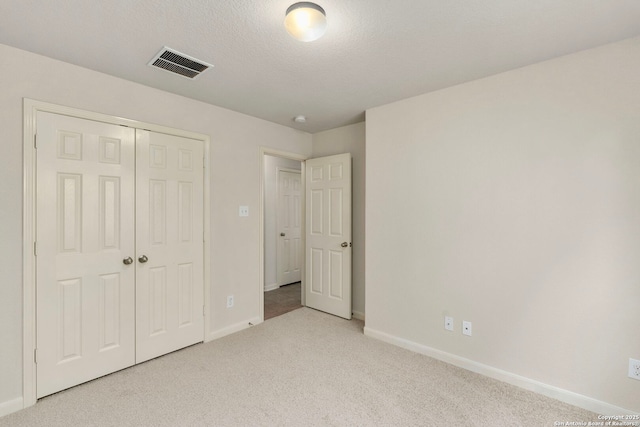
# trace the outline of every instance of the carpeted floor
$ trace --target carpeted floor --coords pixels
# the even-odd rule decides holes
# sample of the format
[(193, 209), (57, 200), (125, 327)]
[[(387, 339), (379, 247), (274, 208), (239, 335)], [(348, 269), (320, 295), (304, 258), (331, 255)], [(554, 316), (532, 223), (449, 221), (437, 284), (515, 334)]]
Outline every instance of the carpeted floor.
[(286, 285), (271, 291), (265, 292), (264, 297), (264, 321), (281, 315), (302, 307), (301, 302), (301, 282)]
[(555, 422), (579, 422), (598, 421), (595, 414), (364, 336), (362, 321), (348, 321), (306, 308), (301, 308), (251, 328), (206, 344), (197, 345), (150, 361), (43, 399), (31, 408), (0, 418), (0, 426), (364, 426), (553, 426)]

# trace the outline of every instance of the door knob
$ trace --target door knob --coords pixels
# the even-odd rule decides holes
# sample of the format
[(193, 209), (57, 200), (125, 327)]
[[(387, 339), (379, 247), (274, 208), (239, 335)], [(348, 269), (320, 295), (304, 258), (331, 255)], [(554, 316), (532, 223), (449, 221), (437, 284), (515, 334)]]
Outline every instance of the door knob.
[(280, 236), (284, 237), (286, 235), (284, 234), (286, 233), (282, 232), (281, 231)]
[(130, 257), (126, 257), (128, 258), (123, 259), (123, 263), (126, 265), (129, 265), (133, 263), (133, 259)]
[(143, 255), (139, 257), (138, 260), (141, 263), (146, 263), (148, 261), (148, 257), (145, 255)]
[(341, 245), (341, 247), (345, 248), (348, 247), (348, 243), (347, 242), (343, 242)]

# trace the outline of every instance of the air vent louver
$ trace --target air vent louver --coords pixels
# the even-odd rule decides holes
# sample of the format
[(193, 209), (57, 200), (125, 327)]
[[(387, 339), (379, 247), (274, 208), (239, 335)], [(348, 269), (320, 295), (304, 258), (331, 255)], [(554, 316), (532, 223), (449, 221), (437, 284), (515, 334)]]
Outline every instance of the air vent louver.
[(213, 65), (204, 62), (169, 48), (165, 46), (148, 64), (166, 71), (174, 73), (190, 79), (194, 79)]

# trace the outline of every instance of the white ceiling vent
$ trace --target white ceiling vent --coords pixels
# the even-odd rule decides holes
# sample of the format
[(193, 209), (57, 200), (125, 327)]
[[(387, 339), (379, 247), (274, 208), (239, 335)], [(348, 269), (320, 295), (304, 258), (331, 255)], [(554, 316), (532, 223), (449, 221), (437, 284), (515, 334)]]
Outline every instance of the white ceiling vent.
[(190, 79), (194, 79), (213, 65), (207, 63), (179, 52), (165, 46), (160, 51), (147, 65), (155, 67)]

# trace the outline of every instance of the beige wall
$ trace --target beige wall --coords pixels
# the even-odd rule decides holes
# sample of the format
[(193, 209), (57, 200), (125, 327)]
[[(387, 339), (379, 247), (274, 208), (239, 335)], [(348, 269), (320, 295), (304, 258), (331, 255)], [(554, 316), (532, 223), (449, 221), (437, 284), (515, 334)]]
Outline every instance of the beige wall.
[(350, 152), (352, 156), (352, 219), (353, 223), (352, 236), (353, 245), (352, 272), (352, 303), (354, 315), (361, 319), (365, 313), (365, 186), (365, 123), (363, 122), (319, 133), (313, 134), (313, 157), (319, 157)]
[[(640, 382), (627, 378), (628, 358), (640, 358), (640, 37), (398, 102), (367, 111), (366, 292), (367, 330), (470, 360), (633, 411), (640, 411)], [(461, 335), (461, 320), (473, 321), (473, 337)], [(455, 333), (443, 329), (443, 315), (455, 317)]]
[[(0, 299), (0, 412), (22, 395), (22, 116), (22, 98), (28, 98), (206, 134), (211, 137), (211, 271), (212, 277), (211, 300), (211, 328), (213, 332), (226, 330), (259, 318), (260, 273), (259, 260), (260, 146), (311, 156), (311, 135), (227, 110), (12, 48), (0, 44), (0, 72), (2, 87), (0, 98), (0, 142), (4, 150), (0, 172)], [(249, 205), (249, 218), (238, 218), (238, 205)], [(227, 310), (224, 303), (228, 294), (235, 294), (235, 307)]]

